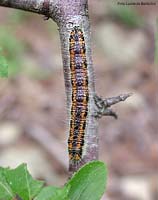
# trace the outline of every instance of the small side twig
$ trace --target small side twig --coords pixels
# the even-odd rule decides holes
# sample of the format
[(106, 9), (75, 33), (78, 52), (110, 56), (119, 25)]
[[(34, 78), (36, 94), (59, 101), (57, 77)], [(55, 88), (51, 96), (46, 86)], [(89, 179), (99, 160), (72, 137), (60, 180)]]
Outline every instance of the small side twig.
[(95, 110), (94, 115), (96, 118), (101, 118), (103, 116), (111, 116), (115, 118), (116, 119), (118, 118), (117, 114), (111, 109), (109, 109), (109, 107), (122, 101), (124, 101), (133, 94), (129, 93), (127, 94), (123, 94), (113, 97), (103, 99), (100, 97), (96, 95), (94, 97), (94, 101), (96, 106)]

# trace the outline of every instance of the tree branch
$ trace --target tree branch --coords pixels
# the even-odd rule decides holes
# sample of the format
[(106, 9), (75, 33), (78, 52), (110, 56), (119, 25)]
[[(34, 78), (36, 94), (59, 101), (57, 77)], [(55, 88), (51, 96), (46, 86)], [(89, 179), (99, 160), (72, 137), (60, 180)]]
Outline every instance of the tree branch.
[[(129, 94), (103, 100), (100, 97), (96, 96), (92, 57), (91, 42), (91, 35), (88, 11), (88, 4), (87, 0), (0, 0), (0, 6), (3, 6), (15, 8), (33, 12), (50, 17), (57, 23), (59, 29), (63, 62), (63, 67), (67, 100), (67, 105), (69, 129), (72, 135), (69, 136), (69, 141), (73, 142), (69, 146), (69, 171), (72, 173), (76, 171), (84, 164), (93, 160), (98, 160), (98, 153), (99, 149), (98, 142), (98, 118), (104, 115), (110, 115), (116, 117), (118, 116), (113, 111), (107, 108), (114, 104), (124, 100), (130, 96)], [(76, 155), (82, 159), (74, 160), (70, 157)], [(74, 32), (77, 30), (78, 26), (78, 35)]]
[[(50, 1), (48, 0), (0, 0), (0, 6), (13, 8), (18, 9), (19, 9), (32, 12), (35, 13), (36, 13), (48, 16), (50, 15)], [(51, 1), (51, 9), (53, 9), (53, 2), (55, 1)]]
[[(88, 87), (89, 93), (88, 114), (86, 124), (86, 129), (84, 135), (84, 143), (82, 151), (83, 152), (82, 159), (76, 163), (69, 160), (69, 169), (71, 173), (72, 173), (82, 166), (84, 164), (90, 161), (94, 160), (98, 160), (98, 136), (97, 132), (98, 126), (98, 120), (93, 116), (94, 108), (94, 104), (95, 86), (92, 57), (90, 27), (88, 13), (88, 9), (87, 0), (61, 0), (59, 4), (60, 11), (57, 15), (58, 17), (56, 21), (59, 26), (60, 37), (61, 41), (62, 49), (61, 47), (62, 52), (64, 71), (65, 83), (67, 98), (67, 105), (68, 115), (69, 127), (70, 125), (71, 117), (72, 95), (72, 87), (71, 76), (70, 61), (69, 42), (70, 34), (73, 28), (73, 27), (77, 26), (82, 30), (85, 42), (86, 55), (88, 75)], [(78, 133), (79, 135), (79, 130)]]

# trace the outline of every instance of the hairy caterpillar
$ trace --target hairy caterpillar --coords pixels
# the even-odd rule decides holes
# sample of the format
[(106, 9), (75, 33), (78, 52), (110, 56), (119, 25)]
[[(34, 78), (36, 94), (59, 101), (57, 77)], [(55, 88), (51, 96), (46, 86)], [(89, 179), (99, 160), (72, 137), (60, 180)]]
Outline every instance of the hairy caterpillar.
[(87, 65), (86, 54), (85, 42), (83, 33), (81, 29), (77, 26), (74, 26), (70, 34), (69, 41), (70, 64), (71, 80), (71, 85), (72, 91), (71, 95), (72, 100), (71, 109), (71, 117), (69, 127), (70, 125), (68, 144), (69, 157), (70, 161), (76, 162), (81, 161), (83, 152), (84, 139), (87, 121), (88, 107), (89, 98), (88, 77)]

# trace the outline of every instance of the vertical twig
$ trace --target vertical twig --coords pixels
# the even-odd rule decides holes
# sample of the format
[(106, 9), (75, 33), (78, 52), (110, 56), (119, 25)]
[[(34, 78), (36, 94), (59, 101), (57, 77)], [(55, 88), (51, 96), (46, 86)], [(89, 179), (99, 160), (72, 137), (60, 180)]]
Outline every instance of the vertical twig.
[(91, 44), (90, 23), (89, 25), (88, 7), (87, 0), (76, 0), (75, 2), (71, 0), (60, 0), (61, 9), (60, 14), (60, 20), (59, 18), (56, 20), (59, 27), (60, 36), (61, 42), (61, 46), (63, 61), (65, 84), (67, 99), (67, 104), (69, 123), (70, 124), (71, 115), (72, 93), (71, 77), (70, 66), (69, 43), (70, 33), (74, 26), (79, 26), (82, 30), (84, 35), (85, 41), (86, 54), (87, 62), (88, 75), (89, 89), (89, 99), (88, 120), (86, 126), (86, 131), (84, 141), (83, 156), (82, 161), (79, 161), (77, 167), (75, 163), (70, 163), (69, 169), (72, 173), (78, 169), (82, 165), (92, 160), (98, 159), (98, 138), (97, 131), (98, 123), (97, 119), (93, 116), (94, 108), (94, 100), (93, 98), (95, 94), (95, 88), (93, 68), (92, 57)]

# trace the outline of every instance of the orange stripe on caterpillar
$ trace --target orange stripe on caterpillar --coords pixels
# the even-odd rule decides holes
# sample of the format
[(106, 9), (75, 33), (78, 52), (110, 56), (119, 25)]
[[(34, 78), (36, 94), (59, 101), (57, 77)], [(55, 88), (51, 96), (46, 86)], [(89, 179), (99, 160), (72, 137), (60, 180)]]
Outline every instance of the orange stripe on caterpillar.
[(70, 161), (77, 162), (81, 160), (82, 158), (83, 149), (84, 143), (84, 139), (87, 121), (88, 107), (89, 96), (88, 81), (88, 74), (87, 67), (86, 52), (84, 36), (82, 31), (79, 27), (75, 26), (72, 30), (70, 34), (69, 43), (70, 63), (71, 79), (72, 98), (71, 113), (70, 126), (68, 144), (69, 157)]

